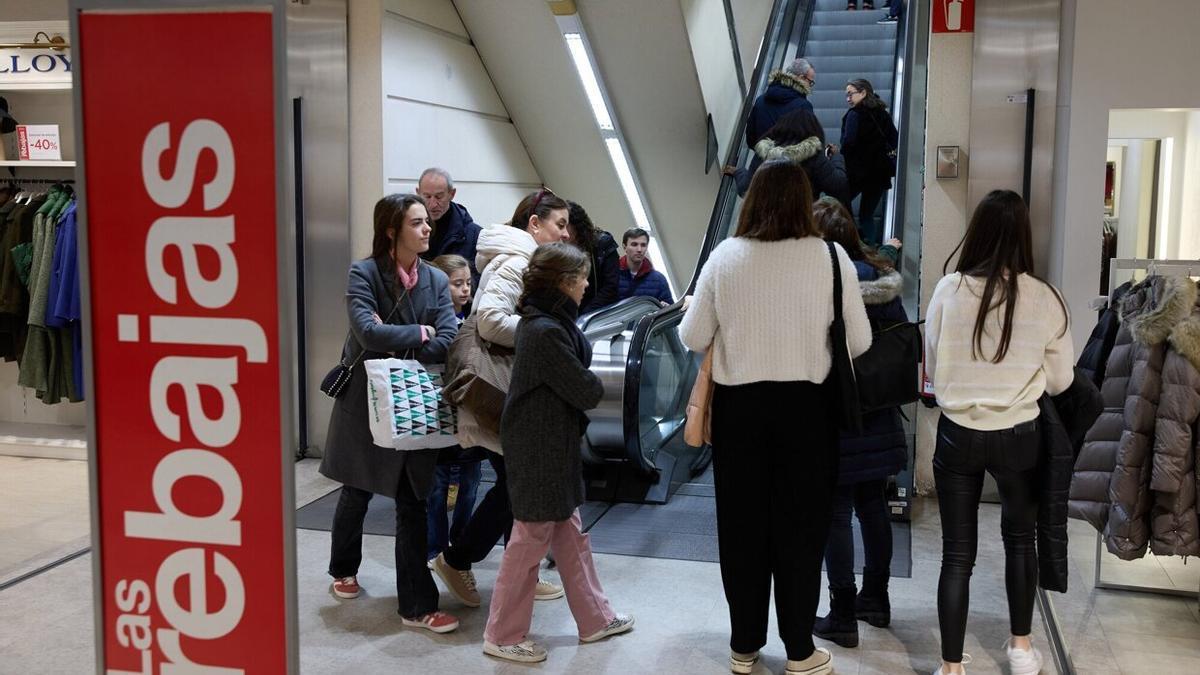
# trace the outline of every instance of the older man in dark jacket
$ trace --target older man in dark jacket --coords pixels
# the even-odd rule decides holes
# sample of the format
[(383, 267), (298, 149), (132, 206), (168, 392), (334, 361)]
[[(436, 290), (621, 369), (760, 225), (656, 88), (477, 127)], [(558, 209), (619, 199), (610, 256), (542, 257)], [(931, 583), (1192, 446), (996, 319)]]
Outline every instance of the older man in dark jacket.
[(432, 260), (441, 255), (459, 255), (468, 261), (472, 277), (472, 289), (477, 289), (480, 275), (475, 262), (477, 241), (482, 228), (474, 221), (466, 208), (460, 204), (453, 202), (456, 192), (452, 178), (446, 170), (435, 167), (424, 170), (419, 180), (417, 192), (425, 200), (432, 227), (429, 249), (421, 257), (426, 260)]
[(765, 134), (772, 127), (786, 114), (801, 109), (815, 110), (808, 97), (815, 85), (815, 70), (806, 59), (798, 58), (785, 69), (772, 72), (769, 76), (769, 84), (765, 92), (757, 98), (751, 110), (747, 124), (745, 139), (748, 147), (752, 149)]

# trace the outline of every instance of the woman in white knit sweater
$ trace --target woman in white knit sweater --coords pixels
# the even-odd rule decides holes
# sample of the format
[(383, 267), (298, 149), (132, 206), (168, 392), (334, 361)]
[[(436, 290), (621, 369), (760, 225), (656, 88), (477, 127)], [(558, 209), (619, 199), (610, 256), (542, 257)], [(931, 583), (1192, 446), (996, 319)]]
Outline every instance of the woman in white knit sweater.
[[(755, 174), (741, 212), (736, 235), (716, 246), (705, 264), (681, 326), (682, 341), (693, 351), (713, 350), (712, 440), (721, 572), (731, 620), (731, 667), (734, 673), (750, 673), (766, 640), (772, 579), (780, 634), (787, 652), (787, 675), (819, 675), (833, 670), (829, 651), (815, 648), (811, 634), (819, 602), (822, 558), (829, 529), (838, 465), (838, 411), (824, 384), (833, 366), (829, 331), (834, 315), (832, 256), (813, 220), (811, 187), (802, 166), (788, 161), (768, 161)], [(857, 357), (870, 347), (871, 331), (853, 264), (845, 251), (835, 245), (841, 271), (842, 297), (850, 354)]]
[(943, 555), (938, 597), (943, 663), (935, 675), (962, 674), (970, 579), (977, 548), (977, 514), (985, 471), (995, 477), (1003, 506), (1001, 526), (1006, 558), (1005, 580), (1012, 636), (1006, 648), (1013, 675), (1032, 675), (1041, 671), (1042, 655), (1029, 643), (1038, 569), (1035, 555), (1037, 466), (1041, 452), (1038, 399), (1045, 393), (1055, 395), (1069, 388), (1073, 377), (1073, 352), (1067, 310), (1057, 290), (1034, 275), (1029, 216), (1022, 198), (1012, 191), (995, 191), (987, 195), (976, 209), (962, 243), (956, 271), (938, 282), (926, 314), (926, 368), (943, 414), (939, 421), (934, 466), (943, 533)]

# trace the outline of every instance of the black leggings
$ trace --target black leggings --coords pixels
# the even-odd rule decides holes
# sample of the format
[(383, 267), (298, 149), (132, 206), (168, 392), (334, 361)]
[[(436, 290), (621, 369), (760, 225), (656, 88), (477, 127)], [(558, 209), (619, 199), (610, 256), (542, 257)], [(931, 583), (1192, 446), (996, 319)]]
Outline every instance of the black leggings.
[(943, 416), (939, 422), (933, 467), (939, 501), (943, 534), (943, 556), (938, 591), (938, 611), (942, 642), (942, 658), (949, 663), (961, 662), (969, 602), (969, 583), (976, 556), (978, 536), (978, 509), (986, 469), (997, 481), (1002, 506), (1001, 529), (1006, 558), (1005, 581), (1009, 610), (1011, 633), (1017, 636), (1030, 635), (1038, 575), (1035, 547), (1037, 508), (1037, 468), (1040, 451), (1040, 437), (1036, 421), (999, 431), (981, 432), (960, 426)]

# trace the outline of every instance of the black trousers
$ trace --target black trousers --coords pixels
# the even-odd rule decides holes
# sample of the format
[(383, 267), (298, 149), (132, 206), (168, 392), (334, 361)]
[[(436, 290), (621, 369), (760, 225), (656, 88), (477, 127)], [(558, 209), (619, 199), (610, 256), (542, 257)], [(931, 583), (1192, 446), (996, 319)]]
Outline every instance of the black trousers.
[(858, 224), (860, 236), (863, 241), (877, 247), (883, 243), (883, 220), (881, 215), (876, 215), (888, 189), (881, 187), (863, 188), (850, 197), (861, 195), (859, 205)]
[(893, 535), (886, 502), (886, 478), (839, 486), (834, 493), (831, 525), (825, 555), (826, 569), (831, 591), (850, 591), (855, 589), (855, 560), (851, 519), (853, 514), (857, 515), (862, 535), (864, 554), (864, 576), (875, 575), (888, 578), (893, 554)]
[(488, 451), (488, 458), (496, 474), (496, 482), (481, 501), (460, 534), (443, 553), (446, 562), (454, 569), (464, 571), (470, 570), (473, 564), (482, 561), (503, 537), (507, 536), (513, 525), (513, 516), (508, 491), (505, 464), (502, 456)]
[(812, 629), (820, 598), (821, 564), (829, 528), (832, 500), (837, 477), (837, 435), (830, 400), (824, 386), (806, 382), (760, 382), (738, 386), (716, 385), (712, 402), (712, 432), (720, 566), (732, 627), (731, 650), (742, 653), (755, 652), (766, 644), (772, 581), (779, 631), (789, 659), (802, 660), (814, 653)]
[[(406, 618), (416, 618), (438, 609), (439, 592), (426, 565), (427, 527), (426, 501), (415, 496), (406, 475), (402, 475), (396, 499), (395, 567), (399, 614)], [(335, 578), (357, 575), (362, 558), (363, 523), (373, 493), (349, 486), (343, 486), (334, 516), (329, 574)]]
[(1030, 635), (1038, 575), (1035, 547), (1037, 511), (1038, 464), (1040, 453), (1040, 436), (1036, 420), (1011, 429), (986, 432), (971, 430), (956, 424), (943, 416), (939, 422), (933, 465), (943, 533), (943, 557), (938, 589), (938, 611), (944, 661), (961, 662), (969, 604), (969, 583), (976, 557), (978, 534), (978, 512), (985, 471), (995, 477), (1001, 500), (1001, 530), (1005, 553), (1005, 581), (1012, 635)]

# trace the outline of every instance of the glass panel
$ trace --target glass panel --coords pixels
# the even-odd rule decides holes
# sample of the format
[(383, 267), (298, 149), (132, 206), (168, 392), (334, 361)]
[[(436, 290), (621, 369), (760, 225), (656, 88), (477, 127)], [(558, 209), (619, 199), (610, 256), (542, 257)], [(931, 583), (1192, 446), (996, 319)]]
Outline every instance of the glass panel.
[(640, 296), (636, 296), (599, 310), (580, 318), (578, 324), (588, 339), (594, 343), (597, 339), (609, 337), (626, 330), (632, 330), (643, 316), (659, 310), (661, 306), (656, 299)]
[(687, 402), (698, 368), (701, 355), (691, 353), (681, 341), (678, 329), (683, 317), (682, 311), (661, 318), (649, 331), (642, 360), (639, 394), (638, 426), (643, 454), (649, 462), (653, 464), (658, 451), (677, 437), (681, 440)]

